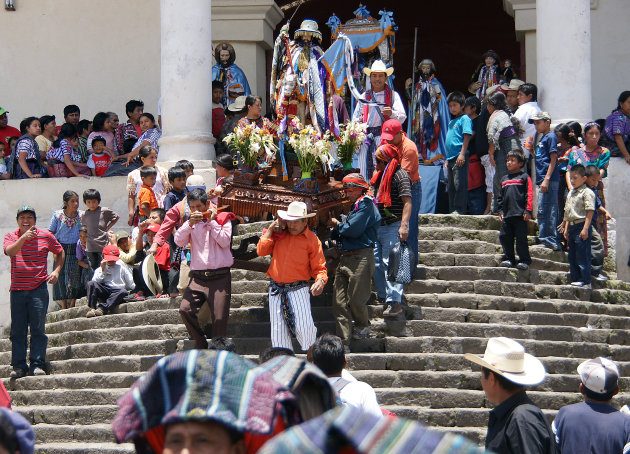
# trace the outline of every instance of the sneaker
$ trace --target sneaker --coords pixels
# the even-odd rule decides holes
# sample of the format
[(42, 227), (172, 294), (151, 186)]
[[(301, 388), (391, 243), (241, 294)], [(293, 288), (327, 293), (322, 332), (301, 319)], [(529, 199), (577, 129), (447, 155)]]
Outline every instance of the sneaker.
[(14, 369), (10, 374), (10, 379), (17, 379), (25, 377), (27, 374), (27, 372), (25, 370), (21, 369)]
[(399, 302), (396, 302), (392, 303), (384, 310), (383, 315), (385, 317), (394, 317), (402, 313), (402, 307), (400, 303)]
[(88, 318), (91, 318), (96, 316), (95, 311), (94, 309), (90, 309), (86, 314), (87, 319)]
[(505, 260), (500, 263), (500, 265), (503, 267), (507, 267), (509, 268), (514, 266), (513, 262), (512, 262), (508, 260)]
[(40, 367), (34, 367), (32, 375), (35, 376), (41, 376), (46, 375), (46, 372)]
[(352, 338), (357, 340), (364, 339), (368, 337), (369, 337), (370, 330), (368, 326), (358, 330), (356, 328), (353, 333)]
[(521, 262), (516, 265), (516, 268), (520, 270), (527, 270), (529, 269), (529, 265)]
[(594, 278), (597, 282), (601, 282), (600, 283), (608, 281), (610, 279), (606, 276), (604, 275), (599, 274), (601, 275), (594, 276)]
[(104, 314), (104, 312), (102, 308), (98, 308), (94, 310), (94, 315), (92, 316), (103, 316)]

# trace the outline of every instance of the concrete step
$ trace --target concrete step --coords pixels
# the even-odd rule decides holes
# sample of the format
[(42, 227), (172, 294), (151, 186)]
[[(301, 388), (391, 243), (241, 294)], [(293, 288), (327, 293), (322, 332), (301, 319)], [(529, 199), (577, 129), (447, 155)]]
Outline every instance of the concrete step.
[[(111, 405), (116, 405), (116, 400), (126, 392), (128, 388), (112, 388), (96, 389), (84, 388), (81, 389), (29, 390), (18, 391), (14, 390), (10, 391), (13, 406), (21, 411), (25, 408), (29, 409), (34, 408), (42, 408), (46, 407), (55, 408), (91, 406), (97, 407)], [(64, 424), (61, 422), (55, 422), (55, 424)], [(68, 408), (69, 412), (73, 408)]]
[(115, 441), (110, 424), (61, 425), (57, 424), (47, 424), (41, 423), (33, 426), (35, 432), (36, 440), (44, 440), (48, 443), (53, 442), (62, 442), (67, 443), (71, 442), (78, 443), (115, 443)]
[(78, 442), (74, 443), (54, 442), (50, 443), (37, 443), (37, 453), (40, 454), (132, 454), (136, 452), (133, 444), (129, 443), (122, 444), (110, 443), (98, 443)]
[[(492, 254), (438, 253), (430, 252), (432, 253), (419, 253), (418, 258), (419, 264), (427, 266), (456, 266), (499, 267), (502, 259), (502, 255), (493, 253)], [(546, 259), (532, 258), (532, 268), (554, 271), (568, 271), (568, 264)]]
[(119, 372), (97, 373), (80, 372), (65, 374), (57, 374), (42, 376), (28, 376), (18, 380), (3, 379), (3, 383), (8, 391), (27, 391), (38, 392), (41, 390), (55, 390), (59, 389), (68, 390), (95, 389), (109, 390), (110, 389), (128, 389), (143, 373), (138, 371), (136, 372)]
[[(88, 402), (84, 406), (64, 405), (53, 405), (39, 404), (36, 406), (23, 406), (13, 405), (13, 409), (24, 416), (28, 421), (36, 427), (42, 424), (59, 425), (69, 425), (78, 426), (100, 424), (109, 425), (118, 412), (118, 407), (115, 402), (107, 405), (99, 405)], [(62, 395), (58, 391), (57, 394)]]
[[(500, 230), (501, 226), (498, 216), (487, 215), (485, 216), (474, 216), (445, 214), (423, 214), (419, 216), (419, 227), (430, 226), (436, 226), (453, 227), (462, 229), (481, 230)], [(528, 221), (528, 232), (530, 235), (534, 234), (537, 228), (537, 223), (534, 221)]]

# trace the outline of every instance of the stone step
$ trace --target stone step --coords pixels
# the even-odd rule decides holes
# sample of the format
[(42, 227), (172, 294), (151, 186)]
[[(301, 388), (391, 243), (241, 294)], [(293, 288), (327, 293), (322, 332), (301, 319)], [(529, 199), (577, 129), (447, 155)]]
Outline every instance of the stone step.
[[(483, 354), (487, 341), (484, 337), (457, 337), (419, 336), (406, 338), (393, 337), (365, 339), (351, 342), (351, 351), (366, 353), (371, 352), (384, 353), (441, 353), (462, 354), (466, 353)], [(554, 341), (542, 341), (534, 339), (519, 339), (527, 352), (537, 357), (561, 357), (588, 359), (600, 356), (606, 357), (616, 361), (630, 361), (630, 346), (609, 345), (601, 343)], [(237, 344), (237, 348), (240, 343), (241, 351), (252, 347), (256, 339), (241, 339)], [(262, 338), (257, 342), (263, 342)]]
[(594, 289), (590, 290), (566, 285), (561, 286), (557, 285), (510, 282), (503, 282), (499, 280), (479, 280), (472, 282), (467, 280), (451, 281), (445, 281), (434, 279), (415, 280), (408, 286), (406, 294), (441, 293), (471, 293), (512, 297), (530, 299), (558, 299), (600, 302), (615, 304), (630, 304), (630, 292), (624, 290), (604, 289)]
[(81, 372), (66, 374), (57, 374), (42, 376), (28, 376), (18, 380), (3, 379), (3, 383), (8, 391), (20, 391), (38, 392), (41, 390), (55, 390), (59, 389), (68, 390), (95, 389), (109, 390), (110, 389), (128, 389), (143, 373), (142, 372), (121, 372), (93, 373)]
[[(398, 416), (414, 420), (431, 427), (438, 426), (446, 430), (451, 428), (456, 430), (461, 427), (476, 427), (485, 432), (488, 423), (489, 413), (489, 409), (485, 408), (428, 408), (428, 407), (388, 405), (384, 407), (393, 412)], [(557, 410), (542, 410), (550, 425), (557, 413)]]
[[(447, 214), (423, 214), (419, 216), (418, 223), (420, 228), (427, 226), (436, 226), (453, 227), (462, 229), (481, 230), (500, 230), (501, 226), (498, 216), (487, 215), (475, 216)], [(537, 229), (537, 223), (534, 221), (528, 221), (528, 234), (534, 234)]]
[(54, 442), (50, 443), (37, 443), (37, 453), (40, 454), (133, 454), (136, 452), (133, 444), (129, 443), (122, 444), (110, 443), (101, 443), (75, 442), (77, 443), (70, 442), (66, 443), (60, 442)]
[[(354, 353), (347, 355), (348, 369), (353, 375), (355, 371), (378, 371), (382, 370), (399, 371), (443, 371), (447, 372), (460, 371), (469, 372), (476, 367), (461, 354), (443, 353)], [(577, 375), (577, 367), (585, 359), (579, 358), (570, 358), (549, 356), (545, 357), (538, 356), (545, 366), (547, 373), (552, 374)], [(617, 361), (621, 376), (630, 376), (630, 362)]]
[[(487, 402), (484, 391), (479, 390), (457, 389), (415, 388), (376, 388), (375, 390), (379, 404), (385, 406), (396, 405), (415, 406), (435, 408), (492, 408), (491, 404)], [(550, 410), (558, 410), (564, 406), (583, 401), (583, 396), (579, 393), (555, 393), (535, 391), (528, 391), (528, 395), (541, 409)], [(621, 393), (615, 398), (620, 403), (630, 398), (630, 393)]]
[[(82, 406), (94, 406), (95, 408), (101, 406), (116, 405), (116, 400), (126, 392), (129, 388), (114, 388), (94, 389), (84, 388), (82, 389), (26, 390), (19, 391), (15, 390), (10, 391), (10, 395), (13, 401), (12, 406), (19, 409), (30, 408), (42, 408), (47, 407), (56, 408), (71, 407), (82, 408)], [(63, 422), (55, 422), (55, 424), (63, 424)]]
[(431, 428), (437, 431), (443, 432), (447, 432), (462, 436), (473, 442), (479, 444), (482, 448), (485, 442), (486, 428), (472, 427), (442, 427), (436, 426)]
[[(78, 426), (100, 424), (109, 425), (118, 412), (118, 407), (115, 402), (104, 405), (93, 403), (88, 400), (84, 406), (67, 405), (39, 404), (35, 406), (21, 406), (17, 404), (13, 403), (13, 410), (21, 414), (32, 424), (36, 427), (41, 424), (60, 425), (69, 425)], [(56, 393), (58, 398), (63, 395), (59, 391)], [(64, 395), (69, 391), (63, 391)]]
[(63, 425), (55, 424), (45, 424), (41, 423), (33, 426), (35, 432), (36, 440), (45, 440), (47, 444), (51, 442), (96, 443), (115, 443), (115, 441), (110, 424)]
[[(502, 259), (502, 254), (468, 254), (462, 253), (458, 254), (454, 253), (432, 253), (418, 253), (418, 260), (420, 265), (431, 266), (461, 266), (484, 267), (499, 267)], [(532, 258), (532, 268), (554, 271), (568, 271), (568, 264), (546, 259)]]
[(594, 302), (590, 302), (586, 304), (582, 301), (561, 299), (542, 299), (532, 298), (525, 295), (516, 296), (493, 295), (477, 293), (434, 293), (428, 292), (424, 294), (418, 293), (407, 293), (404, 297), (410, 306), (445, 308), (454, 308), (503, 311), (507, 313), (527, 311), (534, 312), (541, 312), (553, 314), (578, 314), (605, 315), (613, 317), (630, 317), (630, 305), (614, 305)]

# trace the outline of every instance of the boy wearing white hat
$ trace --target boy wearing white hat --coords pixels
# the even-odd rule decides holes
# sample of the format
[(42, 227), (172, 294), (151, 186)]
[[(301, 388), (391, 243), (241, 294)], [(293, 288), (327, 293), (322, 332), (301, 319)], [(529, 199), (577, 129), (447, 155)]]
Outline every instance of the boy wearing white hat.
[(577, 369), (581, 382), (579, 386), (579, 391), (584, 397), (584, 402), (566, 406), (560, 409), (552, 425), (558, 453), (574, 453), (578, 452), (599, 453), (625, 453), (630, 452), (630, 417), (622, 413), (611, 405), (612, 398), (619, 392), (618, 380), (619, 376), (619, 371), (615, 363), (606, 358), (600, 357), (582, 362)]
[(485, 446), (487, 450), (498, 453), (510, 453), (547, 454), (556, 452), (552, 432), (542, 411), (530, 400), (525, 391), (526, 387), (535, 386), (543, 382), (546, 374), (545, 369), (540, 360), (525, 352), (522, 344), (505, 337), (494, 337), (489, 339), (483, 356), (466, 353), (465, 358), (481, 366), (481, 384), (488, 400), (496, 405), (490, 412)]
[(263, 234), (257, 246), (257, 252), (260, 257), (272, 254), (272, 260), (267, 274), (270, 278), (269, 303), (272, 347), (280, 347), (293, 350), (291, 338), (295, 336), (304, 352), (315, 343), (317, 330), (312, 319), (310, 303), (309, 282), (311, 278), (315, 279), (314, 284), (310, 285), (310, 293), (314, 296), (321, 294), (328, 279), (321, 242), (307, 226), (307, 219), (314, 216), (314, 212), (309, 214), (305, 202), (291, 202), (286, 210), (278, 210), (278, 219), (274, 220)]
[(399, 94), (391, 89), (386, 80), (395, 70), (391, 67), (387, 68), (384, 62), (376, 59), (369, 68), (364, 68), (363, 72), (368, 76), (370, 83), (362, 98), (370, 103), (357, 102), (353, 115), (352, 121), (359, 121), (368, 124), (366, 141), (361, 145), (358, 155), (358, 167), (362, 176), (369, 181), (375, 168), (375, 161), (374, 154), (381, 141), (381, 131), (383, 124), (390, 119), (398, 120), (402, 124), (406, 119), (405, 109)]

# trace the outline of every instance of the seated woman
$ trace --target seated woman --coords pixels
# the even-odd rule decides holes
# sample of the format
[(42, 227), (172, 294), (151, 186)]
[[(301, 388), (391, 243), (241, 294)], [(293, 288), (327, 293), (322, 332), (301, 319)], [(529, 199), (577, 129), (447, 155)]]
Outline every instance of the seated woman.
[(90, 170), (87, 165), (81, 162), (81, 157), (78, 151), (78, 142), (77, 131), (74, 125), (70, 123), (65, 123), (61, 128), (58, 138), (54, 141), (46, 156), (49, 165), (52, 165), (55, 177), (70, 177), (77, 176), (88, 177), (92, 175)]
[(28, 117), (20, 122), (20, 130), (22, 135), (18, 140), (11, 155), (10, 162), (11, 173), (15, 179), (42, 178), (44, 171), (41, 162), (41, 157), (39, 147), (34, 139), (41, 134), (41, 127), (40, 120), (36, 117)]
[(143, 113), (140, 117), (139, 122), (142, 133), (134, 145), (131, 152), (116, 157), (103, 176), (107, 177), (112, 176), (127, 175), (132, 171), (139, 168), (143, 165), (140, 158), (140, 150), (145, 147), (151, 147), (155, 152), (157, 157), (159, 150), (158, 142), (162, 133), (156, 123), (153, 115), (149, 113)]
[(100, 136), (104, 138), (106, 142), (105, 152), (111, 155), (114, 160), (117, 156), (115, 149), (114, 135), (114, 131), (111, 120), (108, 113), (100, 112), (95, 115), (92, 124), (93, 130), (89, 135), (87, 141), (87, 149), (91, 154), (93, 150), (92, 145), (92, 141), (96, 136)]
[(603, 145), (609, 149), (612, 157), (623, 157), (629, 165), (630, 163), (630, 91), (624, 91), (619, 95), (617, 108), (606, 118), (606, 123), (604, 131), (604, 137)]

